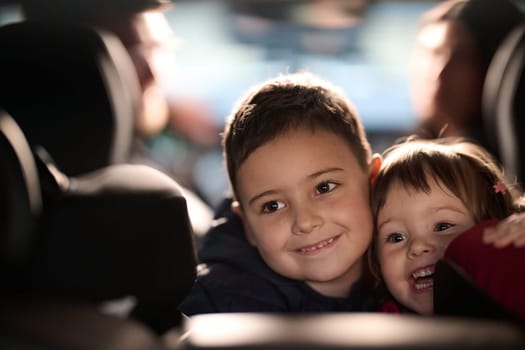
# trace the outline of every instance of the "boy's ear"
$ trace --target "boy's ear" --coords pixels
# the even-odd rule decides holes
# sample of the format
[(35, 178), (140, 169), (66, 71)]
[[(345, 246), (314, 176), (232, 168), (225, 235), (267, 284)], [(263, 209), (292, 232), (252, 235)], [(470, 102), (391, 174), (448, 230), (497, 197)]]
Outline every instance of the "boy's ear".
[(234, 213), (242, 219), (244, 215), (240, 204), (238, 201), (234, 200), (231, 204), (231, 208)]
[(372, 156), (371, 162), (369, 164), (369, 174), (370, 184), (373, 184), (378, 173), (381, 167), (382, 162), (382, 158), (380, 154), (376, 153)]
[(233, 201), (231, 205), (232, 210), (236, 215), (240, 217), (243, 222), (244, 235), (246, 239), (252, 246), (256, 246), (256, 243), (251, 232), (249, 227), (244, 219), (244, 214), (241, 206), (239, 202), (237, 201)]

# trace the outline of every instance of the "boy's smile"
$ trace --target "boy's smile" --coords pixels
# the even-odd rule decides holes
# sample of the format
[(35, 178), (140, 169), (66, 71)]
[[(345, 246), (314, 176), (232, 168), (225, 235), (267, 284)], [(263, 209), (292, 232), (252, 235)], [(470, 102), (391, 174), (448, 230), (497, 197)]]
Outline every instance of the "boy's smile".
[(335, 244), (340, 237), (342, 235), (338, 235), (336, 236), (335, 236), (312, 245), (306, 246), (296, 249), (297, 252), (301, 254), (309, 255), (313, 255), (322, 252), (322, 251), (327, 249)]
[(471, 213), (465, 206), (460, 199), (445, 190), (443, 185), (429, 179), (430, 191), (427, 193), (406, 188), (399, 183), (394, 183), (387, 193), (385, 204), (378, 212), (378, 231), (377, 250), (383, 278), (390, 292), (400, 303), (421, 314), (433, 314), (433, 279), (435, 262), (442, 257), (447, 246), (456, 237), (474, 225), (474, 219)]
[(291, 279), (302, 280), (322, 294), (330, 296), (346, 297), (353, 284), (361, 277), (363, 256), (371, 239), (373, 227), (368, 195), (369, 179), (368, 171), (361, 169), (356, 158), (343, 138), (330, 131), (320, 130), (313, 132), (309, 129), (301, 129), (288, 132), (256, 149), (239, 168), (237, 186), (241, 207), (240, 214), (243, 218), (247, 237), (251, 244), (256, 246), (265, 262), (276, 272)]

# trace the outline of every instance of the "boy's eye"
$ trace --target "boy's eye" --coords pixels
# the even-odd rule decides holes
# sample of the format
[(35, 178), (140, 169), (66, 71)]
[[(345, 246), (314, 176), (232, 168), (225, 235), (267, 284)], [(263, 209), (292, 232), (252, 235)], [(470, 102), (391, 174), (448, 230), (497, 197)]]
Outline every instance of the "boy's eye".
[(399, 233), (392, 233), (387, 236), (385, 241), (389, 243), (398, 243), (404, 241), (406, 238), (403, 234)]
[(448, 229), (454, 226), (456, 225), (454, 225), (449, 223), (443, 222), (444, 223), (439, 223), (435, 225), (434, 230), (438, 232), (447, 230)]
[(321, 194), (330, 192), (337, 186), (335, 183), (331, 182), (323, 182), (316, 186), (316, 193)]
[(284, 203), (277, 201), (271, 201), (264, 203), (262, 206), (262, 211), (265, 213), (271, 213), (276, 211), (284, 207)]

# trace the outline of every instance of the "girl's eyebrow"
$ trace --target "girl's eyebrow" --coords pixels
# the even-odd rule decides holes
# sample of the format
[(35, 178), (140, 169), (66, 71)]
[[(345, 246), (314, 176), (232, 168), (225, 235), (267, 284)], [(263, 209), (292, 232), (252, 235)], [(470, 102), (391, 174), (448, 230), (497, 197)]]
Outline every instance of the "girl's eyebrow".
[(377, 231), (379, 232), (382, 226), (383, 226), (395, 220), (392, 219), (394, 218), (388, 218), (388, 219), (383, 221), (382, 223), (377, 226)]
[[(324, 174), (333, 172), (344, 171), (344, 169), (339, 167), (333, 167), (329, 168), (326, 168), (308, 175), (307, 174), (307, 178), (312, 179), (316, 178)], [(277, 192), (273, 190), (268, 190), (254, 196), (248, 201), (248, 205), (250, 205), (257, 200), (265, 196), (274, 194)]]
[(447, 211), (451, 211), (456, 212), (462, 214), (466, 213), (465, 212), (462, 208), (454, 206), (455, 205), (447, 205), (445, 206), (441, 206), (433, 208), (433, 212), (437, 213), (438, 212), (446, 210)]

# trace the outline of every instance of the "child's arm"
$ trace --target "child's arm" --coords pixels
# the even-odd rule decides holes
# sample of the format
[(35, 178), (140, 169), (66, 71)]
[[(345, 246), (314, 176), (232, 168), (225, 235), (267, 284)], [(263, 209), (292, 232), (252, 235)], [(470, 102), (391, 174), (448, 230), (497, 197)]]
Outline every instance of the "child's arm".
[(514, 214), (503, 220), (496, 225), (488, 227), (483, 231), (483, 243), (490, 244), (497, 248), (501, 248), (513, 245), (516, 247), (525, 247), (525, 212), (523, 212)]
[(522, 277), (525, 266), (525, 248), (520, 248), (513, 246), (508, 246), (504, 248), (496, 248), (492, 245), (485, 244), (482, 238), (484, 229), (497, 224), (496, 220), (481, 223), (453, 240), (445, 252), (444, 259), (452, 262), (470, 277), (476, 285), (484, 291), (491, 299), (504, 307), (507, 311), (525, 321), (525, 281)]

